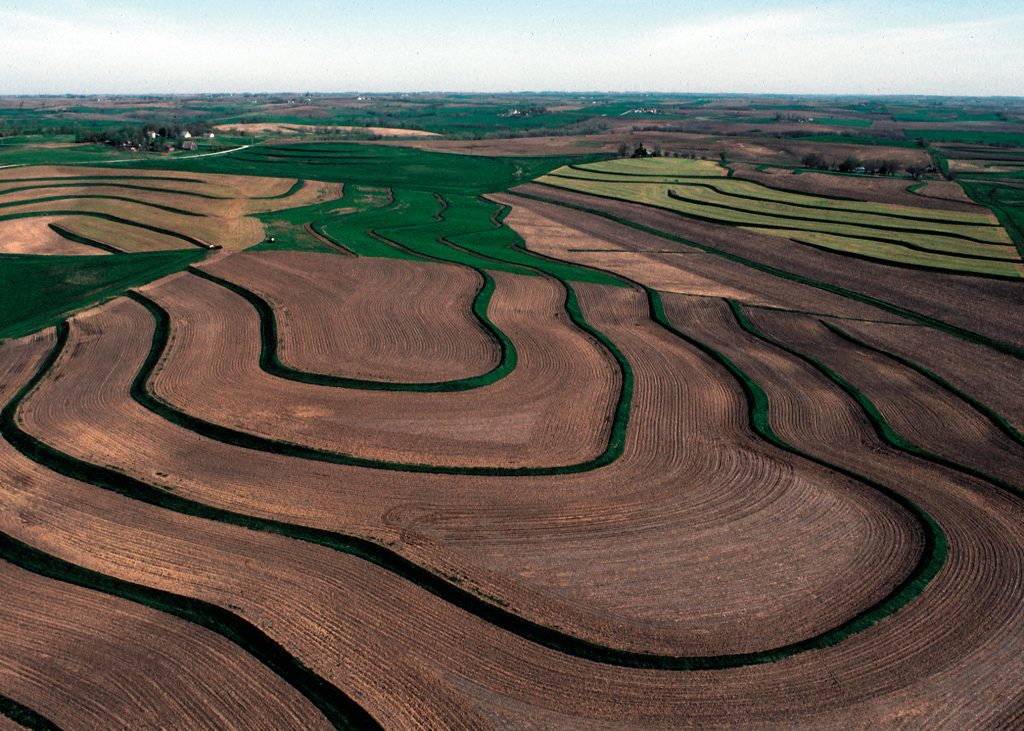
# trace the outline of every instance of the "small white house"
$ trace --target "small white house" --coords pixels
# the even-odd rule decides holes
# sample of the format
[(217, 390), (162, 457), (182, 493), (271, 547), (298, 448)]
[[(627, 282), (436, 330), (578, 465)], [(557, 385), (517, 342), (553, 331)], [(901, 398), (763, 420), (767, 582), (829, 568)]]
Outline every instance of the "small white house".
[(184, 131), (182, 136), (183, 136), (184, 139), (188, 139), (192, 137), (191, 133), (187, 131)]
[(147, 134), (148, 139), (153, 140), (157, 137), (157, 132), (153, 130), (149, 130), (148, 129)]
[(215, 133), (211, 132), (208, 134), (208, 138), (210, 139), (214, 139), (215, 135)]

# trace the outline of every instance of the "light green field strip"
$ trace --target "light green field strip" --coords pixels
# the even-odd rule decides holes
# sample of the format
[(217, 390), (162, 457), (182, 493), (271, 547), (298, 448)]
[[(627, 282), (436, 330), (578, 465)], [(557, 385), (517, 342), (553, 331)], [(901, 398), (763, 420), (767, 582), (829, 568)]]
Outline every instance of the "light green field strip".
[(647, 175), (615, 174), (586, 170), (579, 167), (562, 167), (547, 176), (570, 179), (589, 180), (601, 182), (639, 184), (668, 183), (684, 183), (688, 181), (709, 181), (717, 183), (720, 178), (707, 176), (661, 175)]
[(910, 250), (967, 258), (977, 258), (989, 260), (999, 260), (1015, 263), (1021, 262), (1019, 254), (1013, 245), (979, 244), (948, 237), (928, 234), (893, 234), (868, 228), (835, 231), (830, 228), (818, 230), (801, 227), (786, 230), (784, 221), (782, 225), (775, 225), (765, 228), (743, 226), (751, 230), (756, 230), (769, 235), (789, 236), (789, 231), (797, 231), (810, 234), (819, 233), (823, 235), (860, 241), (864, 243), (875, 243), (881, 246), (893, 246)]
[(1018, 261), (997, 261), (989, 259), (976, 259), (908, 249), (902, 246), (823, 233), (806, 231), (750, 228), (749, 230), (771, 235), (784, 236), (798, 242), (835, 251), (893, 263), (947, 270), (1013, 278), (1024, 278), (1024, 265)]
[[(783, 190), (751, 181), (734, 178), (724, 178), (706, 184), (730, 195), (746, 197), (760, 201), (792, 204), (798, 206), (842, 211), (883, 214), (899, 217), (915, 218), (925, 221), (939, 221), (970, 225), (988, 225), (999, 224), (990, 213), (970, 213), (919, 208), (910, 206), (853, 200), (829, 195), (813, 195)], [(633, 162), (635, 167), (652, 163), (658, 159), (649, 160), (611, 161), (556, 169), (553, 174), (582, 178), (581, 171), (591, 171), (593, 175), (609, 172), (609, 164), (620, 162)], [(700, 174), (696, 168), (687, 173), (678, 171), (674, 177), (690, 177), (709, 174), (705, 168)], [(678, 160), (673, 162), (704, 163), (720, 170), (716, 165), (707, 161)], [(660, 172), (661, 177), (673, 177), (666, 172)], [(652, 166), (651, 173), (659, 173)], [(603, 178), (615, 180), (606, 174)], [(644, 179), (637, 175), (633, 175), (638, 180)], [(657, 179), (648, 179), (653, 183)]]
[[(673, 187), (655, 184), (647, 185), (632, 185), (567, 179), (545, 176), (536, 181), (566, 189), (655, 206), (709, 222), (743, 226), (758, 226), (767, 230), (773, 229), (815, 231), (865, 239), (872, 238), (893, 244), (904, 243), (915, 247), (920, 246), (970, 255), (978, 255), (970, 247), (983, 246), (980, 255), (998, 257), (1007, 245), (959, 238), (955, 228), (949, 235), (920, 233), (911, 228), (912, 224), (901, 226), (832, 222), (832, 211), (821, 211), (819, 221), (805, 213), (803, 218), (795, 218), (758, 212), (754, 204), (747, 210), (735, 210), (700, 201), (669, 197), (687, 195), (694, 189), (681, 186)], [(970, 232), (980, 231), (984, 236), (997, 229), (980, 227)]]
[[(764, 200), (753, 200), (715, 191), (709, 187), (684, 183), (672, 188), (676, 194), (693, 201), (717, 206), (743, 208), (767, 215), (789, 218), (802, 218), (815, 219), (825, 217), (839, 223), (885, 229), (895, 228), (910, 229), (936, 234), (955, 234), (994, 244), (1010, 244), (1009, 238), (994, 218), (988, 217), (978, 224), (957, 222), (953, 220), (940, 222), (935, 220), (915, 219), (862, 211), (842, 210), (824, 205), (813, 209), (788, 203)], [(734, 187), (730, 180), (716, 186), (724, 189)], [(918, 211), (923, 215), (930, 211)]]
[(1005, 230), (992, 226), (966, 226), (959, 224), (940, 224), (821, 209), (817, 211), (771, 203), (731, 198), (702, 187), (688, 184), (667, 185), (654, 182), (647, 185), (565, 178), (548, 175), (539, 178), (537, 182), (567, 189), (656, 206), (713, 222), (741, 225), (758, 225), (768, 228), (794, 228), (855, 236), (882, 236), (896, 243), (922, 233), (930, 238), (942, 236), (953, 241), (996, 246), (1011, 244)]
[(713, 176), (725, 178), (727, 171), (716, 162), (705, 160), (697, 160), (686, 158), (625, 158), (585, 164), (575, 166), (579, 170), (589, 170), (599, 172), (627, 174), (674, 176)]

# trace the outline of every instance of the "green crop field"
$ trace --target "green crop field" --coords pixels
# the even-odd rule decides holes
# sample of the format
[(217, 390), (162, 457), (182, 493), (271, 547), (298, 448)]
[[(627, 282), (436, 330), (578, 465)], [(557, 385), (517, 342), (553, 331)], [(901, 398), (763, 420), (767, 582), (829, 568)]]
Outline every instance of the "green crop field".
[(0, 255), (0, 339), (18, 337), (56, 323), (71, 312), (119, 295), (128, 289), (170, 274), (202, 259), (206, 252), (192, 249), (188, 250), (107, 256), (50, 256)]

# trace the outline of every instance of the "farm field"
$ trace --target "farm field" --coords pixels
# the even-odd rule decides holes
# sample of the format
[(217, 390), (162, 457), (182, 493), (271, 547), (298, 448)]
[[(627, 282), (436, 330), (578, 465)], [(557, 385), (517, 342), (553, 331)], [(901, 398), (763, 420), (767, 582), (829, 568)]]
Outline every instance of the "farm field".
[[(502, 95), (412, 95), (78, 100), (57, 97), (0, 106), (0, 122), (20, 125), (0, 166), (0, 582), (9, 596), (0, 613), (0, 728), (1018, 728), (1024, 721), (1024, 307), (1024, 202), (1010, 145), (1024, 110), (877, 100), (550, 94), (525, 99)], [(55, 122), (101, 131), (108, 117), (125, 126), (171, 113), (218, 132), (194, 150), (144, 152), (73, 140)], [(856, 149), (892, 150), (904, 168), (858, 172), (807, 159), (807, 149), (840, 163)]]

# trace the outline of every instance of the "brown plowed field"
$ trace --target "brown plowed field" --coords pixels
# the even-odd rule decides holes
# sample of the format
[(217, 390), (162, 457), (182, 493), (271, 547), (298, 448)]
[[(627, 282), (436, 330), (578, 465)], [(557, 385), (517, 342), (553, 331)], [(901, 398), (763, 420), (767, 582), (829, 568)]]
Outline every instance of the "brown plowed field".
[[(809, 365), (740, 331), (723, 301), (665, 295), (666, 307), (674, 324), (720, 349), (768, 391), (772, 427), (786, 441), (896, 488), (931, 514), (946, 532), (951, 549), (946, 565), (922, 597), (879, 628), (885, 652), (861, 656), (862, 672), (856, 682), (879, 683), (879, 696), (868, 709), (855, 704), (823, 716), (822, 725), (875, 727), (895, 723), (929, 728), (942, 724), (965, 727), (997, 726), (1007, 706), (980, 699), (1017, 694), (1015, 681), (989, 671), (993, 666), (1018, 674), (1023, 663), (1018, 648), (1024, 637), (1019, 610), (1024, 599), (1022, 504), (989, 484), (905, 455), (883, 445), (856, 404)], [(829, 674), (835, 672), (836, 647), (824, 655), (820, 670)], [(884, 681), (874, 674), (891, 661), (901, 668)], [(909, 651), (926, 664), (915, 668), (904, 664)], [(841, 673), (830, 677), (847, 690)], [(857, 645), (867, 633), (842, 645)], [(856, 718), (858, 706), (868, 715)]]
[[(293, 653), (351, 693), (384, 725), (619, 727), (623, 725), (672, 728), (748, 723), (752, 717), (767, 726), (813, 725), (826, 718), (830, 726), (885, 725), (898, 715), (905, 723), (978, 727), (996, 723), (1006, 711), (990, 699), (1014, 691), (1024, 641), (1018, 625), (1021, 579), (1020, 516), (989, 492), (952, 484), (952, 495), (933, 496), (932, 502), (952, 502), (967, 514), (948, 509), (939, 516), (959, 548), (936, 585), (899, 615), (830, 649), (767, 665), (713, 672), (672, 673), (628, 670), (578, 661), (507, 635), (368, 565), (289, 541), (175, 516), (83, 485), (73, 489), (52, 479), (27, 483), (49, 516), (62, 504), (61, 519), (44, 526), (40, 546), (109, 573), (224, 600), (280, 639)], [(113, 306), (84, 321), (98, 328)], [(984, 660), (996, 661), (1007, 673), (994, 673)], [(763, 542), (748, 560), (773, 547)], [(87, 357), (87, 342), (74, 357)], [(283, 573), (287, 564), (301, 569)], [(958, 703), (944, 703), (954, 693)]]
[[(152, 386), (161, 398), (194, 415), (252, 433), (374, 459), (438, 465), (554, 466), (585, 461), (599, 455), (607, 442), (610, 415), (619, 391), (619, 375), (613, 358), (571, 323), (562, 308), (564, 292), (556, 281), (497, 272), (491, 319), (517, 344), (518, 366), (508, 377), (483, 388), (453, 393), (388, 392), (325, 388), (272, 377), (258, 368), (260, 341), (256, 311), (245, 299), (218, 285), (195, 276), (177, 278), (147, 290), (170, 314), (172, 343)], [(249, 406), (241, 412), (235, 406), (243, 401)], [(338, 258), (340, 266), (354, 260)]]
[(0, 221), (0, 254), (71, 255), (105, 255), (109, 252), (94, 247), (73, 242), (61, 236), (51, 229), (48, 224), (53, 223), (69, 228), (67, 217), (33, 217)]
[[(747, 433), (740, 391), (727, 377), (653, 324), (633, 319), (640, 302), (629, 290), (597, 288), (580, 294), (588, 314), (627, 348), (637, 374), (636, 409), (623, 458), (602, 471), (558, 477), (482, 478), (405, 474), (310, 463), (215, 443), (163, 422), (128, 399), (128, 383), (148, 351), (148, 314), (140, 305), (122, 299), (76, 321), (66, 355), (58, 362), (54, 376), (21, 410), (27, 429), (65, 451), (172, 488), (180, 494), (250, 512), (376, 537), (402, 552), (542, 620), (614, 643), (692, 651), (756, 649), (825, 629), (870, 603), (903, 575), (916, 557), (912, 528), (901, 510), (849, 480), (768, 449)], [(112, 350), (122, 355), (98, 380), (98, 363), (109, 363)], [(644, 542), (622, 540), (644, 525)], [(67, 395), (87, 392), (89, 397), (77, 403)], [(619, 324), (606, 322), (610, 307)], [(178, 466), (167, 475), (168, 458)], [(717, 580), (703, 581), (710, 570)]]
[(840, 254), (818, 250), (777, 237), (761, 235), (733, 227), (707, 223), (649, 207), (531, 184), (516, 189), (554, 201), (561, 201), (607, 212), (632, 221), (790, 272), (807, 276), (817, 281), (836, 285), (889, 302), (996, 339), (1024, 347), (1024, 318), (1007, 317), (1005, 313), (1014, 311), (1020, 296), (1020, 283), (916, 270), (863, 260), (852, 260)]
[(550, 257), (575, 262), (625, 276), (659, 290), (705, 296), (723, 296), (753, 304), (833, 314), (837, 316), (900, 322), (898, 317), (871, 306), (794, 282), (783, 282), (772, 276), (677, 243), (615, 222), (560, 206), (511, 195), (490, 195), (490, 199), (513, 206), (505, 221), (523, 238), (527, 248)]
[(1024, 382), (1020, 377), (1020, 364), (1015, 359), (979, 345), (972, 344), (928, 328), (893, 326), (883, 324), (843, 322), (842, 328), (854, 336), (870, 344), (907, 359), (935, 373), (966, 393), (993, 409), (1020, 431), (1024, 432)]
[(433, 382), (471, 377), (488, 372), (499, 363), (500, 348), (472, 314), (473, 301), (484, 280), (466, 267), (387, 259), (357, 259), (302, 252), (261, 252), (225, 257), (204, 269), (259, 294), (274, 307), (277, 325), (279, 356), (283, 363), (300, 370), (364, 379), (409, 382)]
[(294, 727), (325, 728), (323, 720), (304, 698), (259, 663), (214, 633), (133, 603), (38, 576), (6, 563), (0, 563), (0, 586), (6, 598), (0, 606), (0, 691), (45, 715), (64, 728), (210, 728), (220, 726), (281, 728)]
[(751, 314), (755, 324), (768, 334), (795, 349), (822, 361), (872, 400), (885, 420), (898, 432), (919, 446), (961, 464), (985, 472), (1024, 489), (1024, 447), (1005, 436), (987, 419), (955, 396), (920, 374), (881, 355), (852, 344), (829, 332), (820, 322), (790, 313), (761, 311)]
[[(64, 728), (95, 728), (188, 727), (253, 724), (276, 728), (297, 726), (324, 727), (323, 718), (301, 695), (253, 658), (216, 633), (136, 603), (41, 576), (0, 560), (0, 585), (6, 598), (0, 605), (0, 692), (37, 711)], [(84, 509), (74, 496), (89, 488), (34, 465), (0, 439), (0, 530), (38, 548), (55, 539), (51, 530)], [(52, 331), (0, 344), (0, 399), (5, 403), (32, 373), (53, 343)], [(79, 534), (77, 543), (69, 544), (63, 558), (81, 566), (89, 538)]]

